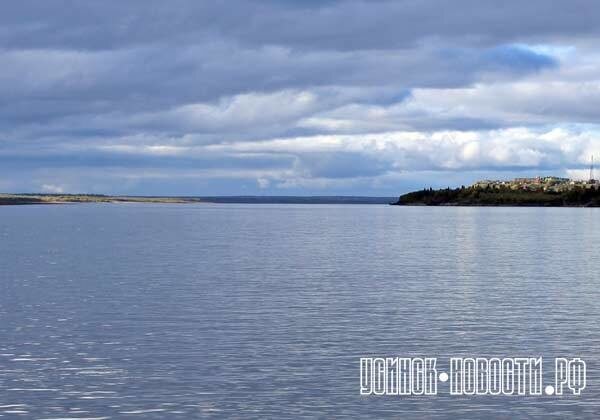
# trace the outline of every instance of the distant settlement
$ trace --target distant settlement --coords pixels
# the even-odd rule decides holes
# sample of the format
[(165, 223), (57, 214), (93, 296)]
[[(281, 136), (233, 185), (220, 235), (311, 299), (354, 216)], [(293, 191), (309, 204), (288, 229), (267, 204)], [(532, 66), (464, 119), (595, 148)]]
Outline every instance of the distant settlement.
[(593, 189), (598, 190), (600, 187), (600, 181), (592, 179), (588, 180), (572, 180), (568, 178), (564, 178), (553, 176), (547, 176), (545, 177), (523, 178), (516, 178), (512, 180), (482, 180), (473, 184), (473, 187), (478, 188), (506, 189), (507, 188), (511, 190), (555, 192), (556, 193), (566, 192), (575, 189)]

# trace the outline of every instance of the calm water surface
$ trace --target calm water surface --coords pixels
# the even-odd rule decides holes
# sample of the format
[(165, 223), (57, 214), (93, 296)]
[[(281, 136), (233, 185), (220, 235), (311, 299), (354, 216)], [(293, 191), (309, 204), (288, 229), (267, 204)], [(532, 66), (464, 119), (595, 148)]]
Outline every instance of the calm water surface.
[[(221, 205), (84, 204), (79, 205), (0, 207), (0, 415), (6, 418), (238, 418), (518, 418), (598, 418), (600, 411), (600, 209), (438, 208), (400, 208), (387, 206), (285, 205)], [(442, 383), (439, 397), (360, 397), (358, 358), (370, 355), (439, 357), (443, 368), (449, 356), (543, 356), (547, 364), (557, 356), (580, 356), (588, 362), (588, 385), (580, 397), (450, 397)]]

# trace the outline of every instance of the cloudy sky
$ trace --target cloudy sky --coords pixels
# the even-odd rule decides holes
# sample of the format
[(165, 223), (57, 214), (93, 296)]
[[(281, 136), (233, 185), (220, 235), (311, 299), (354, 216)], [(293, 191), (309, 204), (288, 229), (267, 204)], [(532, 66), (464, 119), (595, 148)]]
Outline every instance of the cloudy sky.
[(478, 179), (547, 174), (585, 177), (592, 153), (600, 160), (600, 5), (594, 1), (443, 1), (423, 0), (365, 1), (259, 0), (23, 1), (4, 3), (0, 17), (0, 191), (86, 192), (128, 194), (219, 195), (256, 194), (283, 195), (395, 195), (414, 188), (462, 185)]

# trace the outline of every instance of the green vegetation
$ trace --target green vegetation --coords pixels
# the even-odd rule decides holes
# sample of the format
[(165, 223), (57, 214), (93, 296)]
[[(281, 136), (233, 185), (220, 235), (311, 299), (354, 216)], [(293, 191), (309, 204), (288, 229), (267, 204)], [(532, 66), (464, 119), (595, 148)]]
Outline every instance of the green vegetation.
[(496, 188), (468, 187), (464, 187), (453, 189), (448, 188), (439, 190), (427, 189), (413, 192), (400, 196), (398, 201), (394, 204), (398, 205), (459, 206), (573, 206), (600, 207), (600, 190), (592, 188), (584, 188), (578, 187), (562, 192), (540, 191), (516, 190), (505, 187)]

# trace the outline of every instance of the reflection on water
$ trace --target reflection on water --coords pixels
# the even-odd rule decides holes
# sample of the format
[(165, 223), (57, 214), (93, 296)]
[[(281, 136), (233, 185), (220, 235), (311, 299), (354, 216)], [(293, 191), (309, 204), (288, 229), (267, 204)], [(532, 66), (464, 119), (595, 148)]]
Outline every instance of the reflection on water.
[[(600, 258), (596, 248), (600, 242), (600, 209), (439, 208), (400, 208), (384, 206), (286, 205), (123, 205), (7, 206), (0, 209), (0, 414), (8, 418), (137, 418), (254, 417), (271, 418), (322, 417), (427, 417), (432, 418), (593, 417), (600, 409), (599, 369), (600, 357)], [(443, 365), (449, 356), (504, 356), (583, 357), (588, 363), (588, 386), (581, 397), (449, 397), (441, 384), (439, 397), (359, 397), (359, 357), (373, 355), (438, 357)]]

